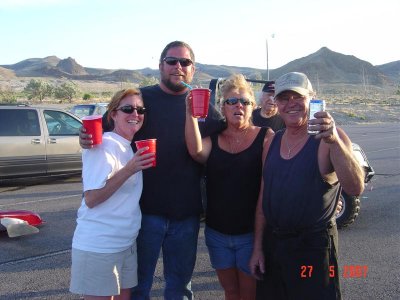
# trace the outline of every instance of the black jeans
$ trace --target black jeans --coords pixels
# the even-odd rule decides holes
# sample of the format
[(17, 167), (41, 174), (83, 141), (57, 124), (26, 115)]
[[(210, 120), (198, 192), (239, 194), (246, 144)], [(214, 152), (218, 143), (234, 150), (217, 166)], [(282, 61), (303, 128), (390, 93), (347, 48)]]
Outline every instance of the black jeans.
[(270, 229), (265, 230), (263, 240), (263, 250), (265, 257), (265, 264), (266, 272), (263, 280), (257, 282), (257, 294), (256, 299), (297, 300), (307, 299), (308, 300), (336, 300), (341, 298), (338, 269), (337, 254), (338, 244), (336, 223), (318, 231), (292, 232), (290, 233), (274, 232)]

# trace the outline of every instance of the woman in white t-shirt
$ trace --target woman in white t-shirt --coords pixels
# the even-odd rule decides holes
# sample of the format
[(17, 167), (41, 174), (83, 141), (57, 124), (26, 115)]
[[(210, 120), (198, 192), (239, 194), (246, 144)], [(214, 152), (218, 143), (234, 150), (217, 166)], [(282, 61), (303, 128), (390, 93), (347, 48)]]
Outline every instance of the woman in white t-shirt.
[(103, 142), (91, 149), (83, 150), (83, 169), (82, 173), (84, 194), (81, 205), (78, 211), (77, 224), (72, 243), (72, 259), (70, 292), (83, 294), (86, 299), (111, 299), (115, 295), (119, 299), (130, 299), (130, 289), (137, 285), (137, 263), (136, 240), (141, 225), (141, 216), (139, 201), (143, 189), (142, 170), (151, 167), (154, 159), (152, 154), (142, 154), (147, 148), (143, 148), (134, 153), (131, 147), (131, 142), (135, 134), (142, 126), (146, 111), (143, 105), (143, 101), (139, 89), (126, 89), (116, 93), (109, 104), (107, 118), (114, 121), (114, 131), (103, 133)]

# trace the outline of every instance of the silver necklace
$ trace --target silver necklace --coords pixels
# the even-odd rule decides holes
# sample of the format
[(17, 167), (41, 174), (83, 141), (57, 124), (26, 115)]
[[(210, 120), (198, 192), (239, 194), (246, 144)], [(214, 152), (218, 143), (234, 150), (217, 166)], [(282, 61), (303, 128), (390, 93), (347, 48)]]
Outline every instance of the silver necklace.
[(302, 139), (301, 137), (301, 140), (294, 145), (290, 147), (288, 143), (288, 137), (286, 133), (285, 138), (285, 142), (287, 149), (288, 154), (287, 155), (287, 159), (290, 159), (291, 158), (291, 154), (292, 150), (293, 150), (303, 142), (308, 136), (309, 135), (305, 135)]
[(245, 132), (239, 137), (233, 137), (233, 135), (228, 137), (230, 138), (227, 140), (229, 141), (230, 151), (232, 153), (238, 153), (238, 150), (244, 141), (248, 131), (249, 127), (248, 127), (241, 132)]

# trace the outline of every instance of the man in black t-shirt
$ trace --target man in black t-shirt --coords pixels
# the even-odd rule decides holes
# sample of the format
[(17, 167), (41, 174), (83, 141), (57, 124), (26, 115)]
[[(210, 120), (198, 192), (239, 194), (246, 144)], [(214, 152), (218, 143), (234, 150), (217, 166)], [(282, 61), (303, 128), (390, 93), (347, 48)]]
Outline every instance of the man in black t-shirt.
[[(137, 238), (138, 276), (138, 285), (132, 289), (132, 299), (149, 299), (155, 270), (160, 252), (162, 249), (165, 283), (164, 299), (192, 299), (191, 279), (195, 264), (197, 249), (197, 241), (200, 224), (199, 217), (202, 210), (200, 187), (200, 178), (202, 174), (202, 166), (193, 160), (188, 153), (185, 142), (185, 130), (186, 96), (189, 90), (180, 82), (191, 83), (195, 70), (195, 59), (194, 54), (190, 46), (183, 42), (175, 41), (168, 44), (161, 54), (159, 63), (160, 77), (160, 84), (143, 88), (141, 90), (145, 106), (147, 111), (143, 127), (135, 136), (135, 140), (157, 138), (157, 144), (156, 167), (148, 169), (143, 174), (143, 191), (140, 202), (142, 217), (141, 229)], [(210, 104), (208, 117), (200, 125), (201, 134), (205, 136), (222, 129), (223, 125), (220, 114)], [(88, 148), (87, 135), (81, 133), (80, 143), (83, 147)]]
[(260, 108), (254, 110), (252, 116), (253, 125), (261, 127), (269, 127), (275, 132), (285, 127), (284, 123), (278, 112), (277, 106), (274, 99), (275, 91), (275, 81), (269, 81), (263, 86), (262, 93), (260, 99)]

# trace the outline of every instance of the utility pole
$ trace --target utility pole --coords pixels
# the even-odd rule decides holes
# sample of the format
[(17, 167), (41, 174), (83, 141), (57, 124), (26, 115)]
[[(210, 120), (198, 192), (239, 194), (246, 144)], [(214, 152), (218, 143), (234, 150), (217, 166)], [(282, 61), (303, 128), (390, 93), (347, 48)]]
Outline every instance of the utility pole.
[(268, 43), (268, 37), (266, 40), (266, 54), (267, 70), (267, 80), (269, 80), (269, 58)]
[[(267, 71), (267, 80), (269, 80), (269, 51), (268, 42), (268, 38), (266, 38), (266, 55)], [(274, 38), (275, 36), (275, 34), (273, 34), (272, 33), (271, 38)]]

